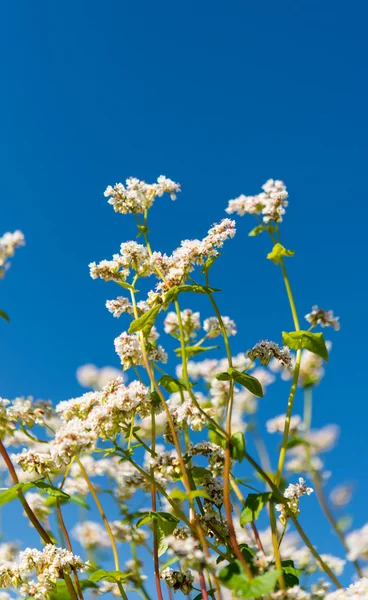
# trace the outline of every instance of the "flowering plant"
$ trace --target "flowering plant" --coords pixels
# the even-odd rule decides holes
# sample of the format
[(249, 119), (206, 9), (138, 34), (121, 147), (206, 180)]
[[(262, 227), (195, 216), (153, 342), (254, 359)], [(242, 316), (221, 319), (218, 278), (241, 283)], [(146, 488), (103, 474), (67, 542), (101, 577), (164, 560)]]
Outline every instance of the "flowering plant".
[[(141, 241), (124, 241), (112, 259), (89, 264), (91, 278), (118, 284), (121, 294), (105, 303), (113, 317), (129, 319), (128, 327), (114, 341), (122, 369), (85, 365), (76, 372), (79, 382), (91, 391), (56, 405), (26, 397), (0, 401), (0, 451), (3, 461), (4, 490), (0, 494), (0, 505), (19, 500), (30, 523), (38, 532), (43, 548), (20, 550), (12, 541), (0, 544), (0, 599), (19, 597), (42, 599), (84, 598), (102, 596), (128, 598), (137, 592), (144, 600), (171, 598), (177, 593), (196, 600), (259, 599), (320, 599), (368, 598), (368, 584), (360, 561), (368, 558), (368, 527), (347, 533), (343, 522), (335, 517), (335, 511), (349, 503), (351, 488), (340, 484), (327, 499), (323, 486), (328, 475), (320, 455), (333, 447), (339, 431), (333, 424), (318, 430), (312, 429), (312, 391), (322, 378), (331, 345), (316, 327), (339, 329), (339, 319), (316, 305), (306, 317), (307, 327), (301, 328), (285, 264), (294, 253), (281, 243), (281, 225), (289, 197), (283, 181), (268, 180), (259, 195), (231, 199), (226, 210), (229, 215), (253, 215), (258, 223), (249, 235), (269, 234), (272, 244), (268, 257), (282, 273), (295, 330), (282, 333), (282, 344), (264, 340), (234, 356), (229, 339), (238, 333), (235, 321), (218, 310), (219, 290), (210, 285), (211, 270), (225, 243), (235, 235), (235, 221), (228, 217), (211, 227), (203, 239), (185, 240), (169, 255), (151, 249), (149, 237), (149, 212), (157, 199), (168, 193), (174, 201), (181, 186), (162, 175), (153, 185), (134, 178), (107, 188), (105, 195), (117, 213), (134, 215)], [(285, 413), (266, 421), (268, 434), (282, 434), (278, 456), (269, 456), (255, 420), (259, 401), (277, 376), (290, 382)], [(340, 542), (345, 558), (319, 553), (298, 517), (313, 491)], [(25, 240), (19, 231), (0, 238), (0, 271), (3, 276), (8, 259)], [(358, 578), (345, 590), (338, 581), (347, 560), (352, 562)], [(206, 318), (183, 305), (194, 293), (207, 300)], [(63, 511), (74, 503), (80, 506), (81, 516), (69, 532)], [(159, 341), (159, 322), (175, 347), (172, 361)], [(293, 413), (294, 397), (301, 391), (304, 395), (304, 417)], [(138, 290), (147, 278), (155, 283), (144, 297)], [(211, 358), (212, 352), (223, 345), (226, 358)], [(91, 502), (97, 507), (98, 521), (88, 515)], [(83, 548), (83, 559), (74, 553), (75, 540)], [(121, 546), (130, 557), (123, 566)], [(107, 517), (104, 506), (110, 506), (113, 517)], [(255, 452), (249, 450), (248, 442), (252, 437)], [(260, 530), (261, 521), (270, 523)]]

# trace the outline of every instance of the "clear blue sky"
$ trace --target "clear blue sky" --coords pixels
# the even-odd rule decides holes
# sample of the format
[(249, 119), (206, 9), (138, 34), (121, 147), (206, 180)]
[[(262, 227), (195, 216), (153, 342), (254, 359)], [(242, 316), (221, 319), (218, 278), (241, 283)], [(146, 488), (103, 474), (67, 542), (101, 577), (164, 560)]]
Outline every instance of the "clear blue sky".
[[(11, 314), (11, 325), (0, 324), (1, 396), (27, 395), (62, 400), (82, 392), (74, 377), (79, 363), (117, 364), (112, 342), (123, 326), (104, 309), (105, 299), (115, 297), (115, 288), (89, 279), (88, 262), (110, 257), (122, 241), (135, 235), (134, 222), (113, 212), (102, 195), (106, 185), (133, 175), (151, 182), (161, 173), (181, 183), (183, 191), (175, 204), (165, 199), (156, 204), (151, 223), (153, 245), (170, 252), (182, 238), (203, 236), (209, 225), (223, 217), (227, 200), (243, 193), (255, 193), (268, 177), (284, 179), (290, 192), (290, 204), (283, 227), (286, 244), (297, 252), (289, 268), (301, 316), (315, 303), (334, 310), (341, 318), (341, 332), (333, 336), (334, 344), (327, 376), (316, 393), (315, 426), (334, 421), (343, 426), (341, 442), (328, 459), (328, 465), (336, 474), (336, 479), (360, 480), (353, 503), (356, 527), (365, 523), (368, 486), (365, 468), (360, 476), (366, 444), (367, 411), (365, 386), (367, 326), (365, 316), (367, 300), (366, 266), (367, 206), (366, 200), (367, 120), (367, 6), (361, 1), (216, 2), (80, 1), (53, 2), (4, 2), (0, 9), (0, 40), (2, 93), (0, 99), (1, 231), (20, 229), (25, 232), (27, 247), (19, 250), (1, 288), (1, 306)], [(238, 221), (238, 235), (228, 245), (215, 270), (215, 281), (228, 292), (219, 300), (223, 310), (237, 321), (240, 333), (234, 350), (243, 350), (262, 338), (279, 339), (280, 331), (292, 326), (279, 271), (264, 258), (270, 247), (266, 239), (247, 239), (251, 218)], [(269, 393), (265, 417), (283, 412), (285, 399)], [(310, 512), (310, 526), (321, 549), (328, 550), (325, 538), (329, 526), (317, 527)]]

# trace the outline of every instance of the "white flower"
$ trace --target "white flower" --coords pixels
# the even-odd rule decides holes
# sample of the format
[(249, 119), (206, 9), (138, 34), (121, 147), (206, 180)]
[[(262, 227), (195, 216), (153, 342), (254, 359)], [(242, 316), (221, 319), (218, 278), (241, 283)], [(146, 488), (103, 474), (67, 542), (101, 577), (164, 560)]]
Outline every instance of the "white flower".
[(181, 590), (183, 594), (188, 595), (192, 590), (194, 578), (190, 570), (185, 571), (187, 572), (175, 571), (169, 567), (160, 572), (160, 578), (171, 588), (175, 590), (173, 591)]
[(14, 255), (15, 249), (25, 245), (24, 235), (21, 231), (17, 230), (12, 233), (8, 232), (3, 235), (0, 239), (0, 278), (4, 277), (5, 271), (8, 267), (7, 259)]
[[(266, 428), (269, 433), (284, 433), (286, 415), (282, 414), (270, 419), (266, 423)], [(292, 435), (299, 431), (303, 431), (303, 426), (301, 418), (299, 415), (292, 415), (290, 421), (289, 430), (291, 435)]]
[(99, 523), (92, 521), (83, 521), (74, 526), (72, 530), (73, 537), (86, 549), (107, 548), (111, 545), (109, 537), (104, 527), (102, 527)]
[[(203, 325), (203, 329), (208, 333), (208, 337), (212, 338), (217, 336), (221, 334), (220, 324), (217, 317), (210, 317), (204, 321)], [(227, 316), (222, 317), (223, 324), (225, 328), (227, 336), (232, 336), (236, 335), (237, 331), (236, 325), (234, 321)]]
[(352, 497), (353, 489), (351, 485), (346, 484), (342, 484), (333, 489), (330, 494), (330, 499), (333, 505), (337, 507), (342, 507), (347, 505), (350, 501)]
[(249, 196), (241, 195), (234, 199), (229, 201), (226, 211), (229, 214), (236, 213), (241, 216), (245, 214), (263, 214), (263, 221), (267, 224), (272, 220), (276, 222), (281, 222), (286, 208), (288, 204), (288, 195), (285, 184), (279, 180), (270, 179), (262, 186), (263, 192), (254, 196)]
[(288, 499), (297, 499), (305, 495), (310, 495), (315, 491), (311, 488), (305, 485), (305, 481), (301, 476), (297, 484), (289, 484), (284, 493), (284, 497)]
[(346, 535), (346, 542), (349, 548), (349, 551), (347, 556), (349, 560), (353, 561), (359, 558), (368, 559), (368, 522), (361, 529), (355, 530), (351, 532)]
[(320, 309), (317, 305), (313, 305), (311, 313), (305, 314), (305, 319), (310, 323), (312, 327), (316, 327), (319, 323), (323, 327), (331, 326), (337, 332), (340, 328), (339, 317), (335, 317), (332, 310), (326, 311), (324, 309)]
[(326, 595), (325, 600), (368, 600), (368, 578), (362, 578), (352, 584), (346, 589), (338, 590), (334, 592), (330, 593)]
[(273, 358), (280, 362), (283, 367), (289, 369), (291, 368), (291, 357), (289, 349), (285, 346), (280, 348), (277, 343), (266, 340), (262, 340), (255, 345), (252, 350), (248, 351), (248, 355), (252, 360), (259, 359), (261, 364), (265, 366), (269, 364), (271, 359)]
[[(187, 339), (195, 337), (195, 332), (200, 329), (200, 316), (199, 312), (194, 312), (190, 309), (186, 309), (180, 312), (184, 334)], [(164, 328), (165, 332), (176, 337), (180, 335), (178, 318), (175, 312), (168, 312), (164, 321)]]
[(106, 308), (112, 313), (114, 317), (120, 317), (124, 313), (131, 315), (133, 315), (133, 308), (132, 303), (128, 300), (130, 299), (120, 296), (115, 299), (106, 301)]
[(92, 364), (86, 364), (78, 367), (76, 374), (78, 382), (82, 387), (91, 388), (95, 390), (100, 390), (109, 382), (123, 376), (121, 371), (113, 367), (108, 366), (100, 368)]
[(125, 187), (122, 183), (117, 183), (114, 187), (108, 186), (104, 193), (105, 197), (109, 198), (108, 203), (114, 207), (115, 212), (119, 212), (123, 214), (129, 213), (140, 214), (151, 207), (156, 196), (160, 197), (165, 193), (169, 193), (173, 201), (176, 197), (176, 193), (180, 191), (180, 186), (176, 183), (162, 175), (161, 175), (155, 184), (149, 184), (132, 177), (127, 179)]

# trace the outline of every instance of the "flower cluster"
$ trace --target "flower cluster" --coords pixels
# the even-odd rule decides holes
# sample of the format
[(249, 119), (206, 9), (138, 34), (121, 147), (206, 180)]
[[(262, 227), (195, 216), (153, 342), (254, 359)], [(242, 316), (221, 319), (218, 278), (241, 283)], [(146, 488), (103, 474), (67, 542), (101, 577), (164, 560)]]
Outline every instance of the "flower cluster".
[(112, 205), (115, 211), (123, 214), (130, 213), (139, 214), (149, 209), (152, 205), (156, 197), (160, 197), (169, 192), (172, 200), (176, 200), (176, 195), (180, 190), (180, 185), (163, 176), (159, 176), (155, 184), (150, 184), (133, 177), (127, 178), (125, 186), (120, 182), (112, 186), (108, 186), (104, 192), (104, 196), (109, 198), (108, 203)]
[(312, 307), (312, 312), (305, 315), (305, 319), (310, 323), (312, 328), (316, 327), (317, 325), (321, 325), (321, 327), (332, 327), (337, 332), (340, 328), (339, 317), (335, 317), (332, 310), (326, 311), (323, 309), (321, 309), (316, 305)]
[(254, 196), (249, 196), (241, 195), (235, 199), (229, 201), (226, 211), (229, 214), (236, 213), (242, 217), (245, 213), (263, 216), (263, 221), (267, 224), (271, 221), (278, 223), (282, 221), (282, 218), (285, 213), (285, 209), (288, 204), (288, 193), (285, 185), (282, 181), (278, 180), (269, 179), (262, 187), (263, 192)]
[(290, 484), (286, 489), (284, 493), (284, 497), (288, 500), (287, 505), (283, 504), (279, 504), (275, 505), (276, 510), (280, 511), (280, 521), (284, 524), (286, 524), (288, 517), (288, 511), (290, 511), (296, 516), (298, 516), (300, 512), (299, 507), (299, 498), (305, 495), (311, 495), (315, 491), (311, 488), (305, 485), (305, 480), (300, 477), (297, 484)]
[(25, 245), (25, 241), (24, 236), (22, 232), (17, 230), (12, 233), (8, 232), (3, 235), (0, 239), (0, 278), (4, 277), (6, 269), (9, 267), (8, 259), (14, 256), (15, 250), (20, 247)]

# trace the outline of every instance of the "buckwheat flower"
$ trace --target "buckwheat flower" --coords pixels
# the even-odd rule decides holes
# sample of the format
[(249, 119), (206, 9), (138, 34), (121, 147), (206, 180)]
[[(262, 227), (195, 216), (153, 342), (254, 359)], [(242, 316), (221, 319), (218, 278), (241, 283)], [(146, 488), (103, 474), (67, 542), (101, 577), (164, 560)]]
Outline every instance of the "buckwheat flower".
[(133, 308), (132, 303), (128, 300), (130, 299), (120, 296), (115, 299), (106, 301), (106, 307), (113, 316), (117, 318), (121, 316), (124, 312), (130, 315), (133, 315)]
[(292, 587), (285, 590), (281, 590), (274, 592), (272, 592), (266, 597), (270, 600), (311, 600), (311, 595), (299, 586), (297, 585)]
[[(147, 458), (147, 465), (154, 470), (154, 475), (160, 475), (161, 478), (167, 479), (176, 479), (181, 476), (180, 463), (176, 450), (168, 451), (162, 451), (158, 453), (154, 456), (150, 455)], [(155, 452), (158, 452), (157, 448)]]
[(100, 278), (105, 282), (110, 281), (119, 281), (124, 282), (129, 275), (129, 269), (124, 266), (124, 261), (122, 256), (115, 254), (112, 260), (103, 260), (98, 263), (92, 261), (89, 265), (91, 279), (95, 279)]
[(27, 492), (25, 495), (26, 500), (39, 521), (45, 523), (51, 513), (51, 509), (46, 503), (46, 498), (40, 494), (36, 492)]
[(81, 546), (87, 550), (92, 550), (98, 548), (109, 548), (111, 544), (109, 537), (104, 527), (95, 521), (86, 520), (75, 525), (71, 532), (73, 536), (81, 545)]
[(49, 452), (45, 452), (43, 453), (37, 452), (23, 448), (22, 452), (18, 454), (12, 454), (11, 458), (13, 462), (20, 466), (24, 471), (31, 472), (35, 472), (41, 475), (45, 475), (49, 473), (56, 468), (56, 466), (53, 458)]
[(297, 484), (289, 484), (289, 485), (284, 492), (284, 497), (288, 499), (297, 499), (305, 495), (310, 495), (315, 491), (311, 488), (305, 485), (305, 481), (301, 476)]
[[(270, 419), (266, 423), (266, 428), (268, 433), (284, 433), (286, 415), (282, 414)], [(293, 415), (290, 420), (289, 429), (291, 437), (300, 431), (303, 431), (303, 425), (301, 417), (298, 415)]]
[(15, 428), (15, 425), (10, 417), (8, 413), (8, 408), (10, 401), (6, 399), (0, 398), (0, 439), (4, 439), (8, 436), (12, 436), (13, 432)]
[(123, 381), (123, 376), (122, 372), (114, 367), (107, 366), (99, 368), (92, 364), (81, 365), (77, 370), (76, 375), (78, 382), (82, 387), (91, 388), (97, 391), (101, 390), (108, 382), (115, 380), (120, 377)]
[[(288, 501), (288, 508), (296, 517), (300, 514), (299, 505), (299, 500), (301, 496), (308, 495), (308, 496), (315, 491), (311, 488), (305, 485), (305, 480), (300, 477), (297, 484), (290, 484), (284, 492), (284, 496)], [(287, 524), (288, 514), (285, 504), (279, 504), (275, 505), (276, 510), (280, 512), (279, 520), (283, 524)]]
[(131, 335), (124, 331), (121, 335), (116, 338), (114, 342), (115, 346), (115, 350), (119, 356), (124, 370), (126, 370), (132, 366), (142, 364), (143, 358), (140, 343), (137, 335), (135, 334)]
[(317, 326), (318, 324), (322, 327), (332, 327), (337, 332), (340, 328), (339, 317), (335, 317), (332, 310), (326, 311), (324, 309), (320, 309), (317, 305), (313, 305), (311, 313), (305, 314), (305, 319), (310, 323), (313, 328)]
[(165, 193), (169, 193), (172, 200), (176, 200), (176, 193), (180, 191), (180, 185), (162, 175), (157, 178), (157, 184), (153, 184), (157, 196), (160, 197)]
[(224, 462), (225, 456), (225, 450), (216, 444), (209, 442), (204, 441), (194, 445), (190, 444), (187, 451), (187, 456), (190, 457), (198, 455), (201, 455), (206, 457), (209, 463), (209, 469), (215, 478), (222, 475), (223, 471)]
[(232, 214), (236, 213), (240, 216), (244, 216), (246, 214), (261, 214), (264, 204), (259, 196), (246, 196), (242, 194), (236, 198), (229, 201), (228, 206), (225, 210), (228, 214)]
[(178, 539), (173, 535), (165, 537), (165, 541), (168, 546), (168, 552), (170, 555), (174, 555), (180, 558), (184, 568), (190, 567), (197, 570), (203, 569), (207, 562), (204, 553), (200, 548), (197, 540), (191, 536), (184, 539)]
[(128, 241), (121, 244), (120, 249), (120, 253), (123, 260), (122, 264), (127, 269), (133, 269), (139, 277), (151, 275), (152, 270), (150, 256), (146, 247), (134, 241)]
[(92, 450), (95, 446), (97, 434), (92, 428), (88, 421), (82, 421), (76, 417), (67, 422), (57, 431), (54, 439), (51, 445), (50, 450), (55, 465), (60, 468), (61, 466), (69, 464), (72, 458), (88, 450)]
[(334, 592), (329, 593), (325, 596), (325, 600), (368, 600), (368, 578), (362, 578), (352, 584), (346, 589), (340, 589)]
[(330, 499), (333, 505), (339, 508), (347, 505), (350, 501), (352, 497), (353, 489), (352, 485), (347, 484), (343, 484), (336, 487), (331, 491), (330, 495)]
[(180, 185), (161, 175), (154, 184), (149, 184), (132, 177), (127, 179), (125, 186), (121, 183), (117, 183), (114, 187), (108, 186), (104, 192), (104, 196), (109, 198), (108, 203), (112, 205), (115, 211), (124, 214), (130, 213), (137, 214), (143, 213), (147, 209), (151, 207), (156, 196), (160, 197), (165, 193), (169, 193), (172, 200), (176, 200), (176, 193), (180, 191)]
[(254, 360), (257, 358), (259, 359), (261, 364), (265, 366), (269, 364), (271, 359), (274, 358), (281, 363), (282, 366), (286, 368), (291, 368), (291, 357), (289, 349), (286, 346), (282, 347), (275, 343), (267, 340), (262, 340), (255, 345), (252, 350), (248, 351), (248, 357)]
[(2, 542), (0, 545), (0, 564), (7, 562), (7, 563), (15, 561), (17, 557), (19, 552), (19, 548), (17, 542)]
[(267, 225), (270, 221), (281, 222), (286, 208), (288, 204), (288, 195), (285, 184), (279, 180), (270, 179), (262, 186), (263, 192), (254, 196), (249, 196), (241, 195), (234, 199), (229, 201), (226, 211), (229, 214), (238, 213), (241, 217), (245, 214), (263, 214), (263, 220)]
[[(194, 338), (196, 336), (196, 332), (200, 329), (200, 312), (194, 312), (190, 309), (186, 309), (181, 312), (181, 316), (182, 324), (184, 332), (186, 339)], [(180, 333), (179, 328), (179, 324), (177, 316), (175, 312), (168, 312), (164, 321), (164, 328), (165, 332), (175, 337), (179, 337)]]
[(133, 541), (136, 544), (143, 544), (147, 538), (147, 533), (142, 529), (138, 529), (128, 524), (121, 521), (114, 521), (110, 523), (111, 530), (116, 541), (121, 542), (125, 542), (129, 543)]
[[(204, 321), (203, 325), (203, 329), (207, 332), (209, 338), (213, 338), (221, 335), (220, 323), (217, 317), (210, 317)], [(232, 336), (236, 335), (237, 331), (236, 325), (234, 321), (227, 316), (222, 317), (223, 324), (225, 328), (227, 336)]]
[(14, 256), (15, 250), (20, 247), (25, 245), (24, 235), (21, 231), (17, 230), (12, 233), (8, 232), (3, 235), (0, 239), (0, 278), (4, 277), (6, 269), (9, 267), (9, 263), (7, 263), (7, 259)]
[(160, 572), (160, 577), (169, 587), (175, 591), (180, 590), (183, 594), (187, 595), (192, 591), (193, 587), (194, 578), (190, 570), (185, 571), (187, 572), (176, 571), (170, 568), (167, 568)]
[(202, 243), (204, 247), (204, 254), (207, 256), (216, 256), (218, 252), (213, 253), (215, 248), (221, 248), (226, 240), (234, 237), (236, 232), (235, 221), (227, 218), (220, 220), (220, 223), (215, 224), (209, 229), (208, 234), (203, 240)]
[(350, 561), (354, 561), (358, 558), (368, 559), (368, 522), (360, 529), (355, 530), (351, 532), (346, 535), (346, 542), (349, 548), (349, 553), (348, 551), (347, 557)]

